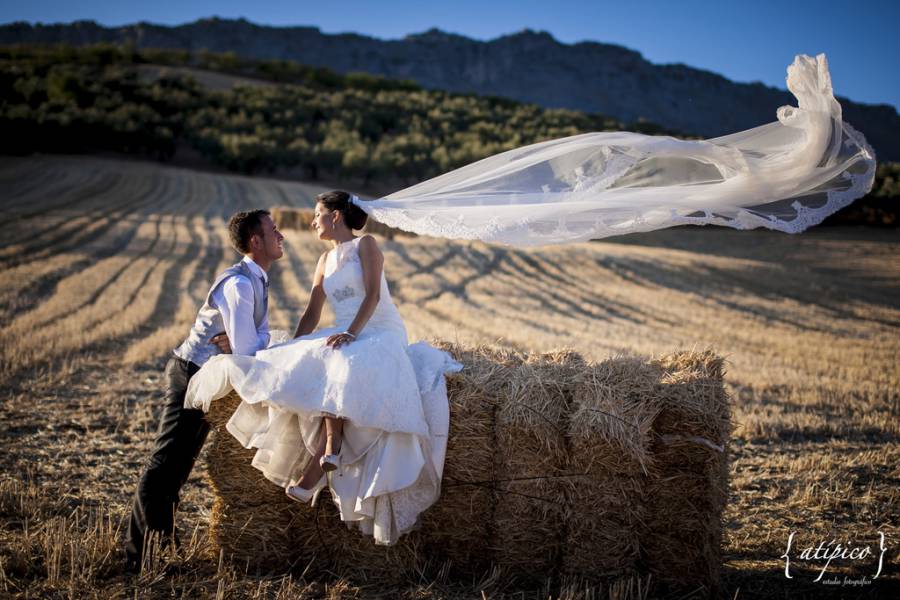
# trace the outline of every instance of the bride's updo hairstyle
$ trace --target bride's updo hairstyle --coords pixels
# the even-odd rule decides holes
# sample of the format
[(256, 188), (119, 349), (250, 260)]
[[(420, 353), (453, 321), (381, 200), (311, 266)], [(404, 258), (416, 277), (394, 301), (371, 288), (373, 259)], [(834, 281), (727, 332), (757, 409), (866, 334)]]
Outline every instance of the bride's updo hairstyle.
[(350, 194), (344, 191), (337, 190), (326, 192), (316, 195), (316, 202), (321, 204), (330, 211), (337, 211), (342, 213), (345, 222), (350, 229), (355, 230), (360, 230), (366, 225), (367, 219), (367, 213), (355, 204), (350, 202)]

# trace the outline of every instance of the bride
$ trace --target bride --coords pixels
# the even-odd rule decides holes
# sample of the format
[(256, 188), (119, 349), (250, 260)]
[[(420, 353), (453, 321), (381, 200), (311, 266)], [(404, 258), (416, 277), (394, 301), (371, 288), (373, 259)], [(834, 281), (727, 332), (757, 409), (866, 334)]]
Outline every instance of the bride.
[[(408, 346), (405, 325), (390, 295), (383, 269), (383, 256), (373, 236), (352, 234), (364, 226), (367, 218), (356, 197), (339, 190), (318, 195), (312, 226), (321, 240), (331, 241), (332, 249), (320, 255), (309, 301), (292, 340), (257, 352), (254, 357), (225, 354), (211, 358), (190, 381), (185, 405), (208, 410), (210, 403), (234, 389), (243, 400), (225, 427), (245, 447), (258, 449), (252, 464), (296, 501), (312, 503), (327, 485), (344, 521), (355, 524), (378, 543), (391, 544), (415, 525), (418, 515), (438, 498), (449, 418), (443, 374), (462, 368), (447, 354), (421, 342)], [(326, 298), (335, 312), (335, 326), (315, 332)]]

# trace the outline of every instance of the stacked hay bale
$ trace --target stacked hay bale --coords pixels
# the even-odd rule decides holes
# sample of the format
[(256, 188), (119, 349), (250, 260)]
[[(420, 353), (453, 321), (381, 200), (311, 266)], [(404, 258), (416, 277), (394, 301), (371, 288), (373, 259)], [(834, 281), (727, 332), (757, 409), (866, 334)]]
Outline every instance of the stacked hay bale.
[(643, 568), (665, 581), (686, 586), (704, 585), (714, 596), (719, 588), (719, 566), (721, 562), (721, 516), (728, 498), (728, 443), (732, 429), (730, 409), (723, 386), (723, 359), (708, 351), (703, 353), (681, 352), (662, 357), (652, 364), (663, 371), (660, 388), (659, 414), (653, 423), (653, 437), (650, 448), (653, 458), (651, 473), (645, 478), (644, 503), (647, 512), (642, 533)]
[(422, 573), (443, 570), (458, 575), (480, 575), (492, 567), (495, 528), (492, 516), (498, 499), (494, 483), (497, 478), (495, 416), (497, 407), (508, 394), (509, 370), (519, 368), (524, 360), (521, 355), (501, 349), (483, 347), (474, 349), (457, 348), (454, 356), (466, 364), (466, 377), (448, 377), (447, 385), (450, 404), (450, 427), (440, 500), (423, 514), (420, 528), (402, 537), (396, 545), (389, 547), (375, 545), (372, 540), (342, 525), (333, 503), (324, 503), (315, 522), (319, 535), (314, 541), (310, 533), (310, 522), (299, 521), (295, 529), (305, 531), (305, 539), (314, 543), (303, 545), (304, 559), (309, 560), (314, 555), (320, 558), (319, 568), (369, 581), (396, 582), (416, 578)]
[(366, 233), (369, 233), (381, 236), (387, 239), (392, 239), (397, 236), (416, 237), (418, 236), (414, 233), (388, 226), (371, 218), (368, 219), (366, 224), (362, 231)]
[(425, 567), (428, 555), (422, 548), (422, 532), (413, 532), (405, 536), (395, 546), (379, 546), (356, 530), (342, 523), (337, 509), (331, 501), (327, 491), (323, 491), (315, 507), (295, 503), (292, 507), (299, 517), (294, 523), (293, 534), (299, 564), (308, 568), (308, 575), (313, 576), (328, 574), (346, 575), (358, 581), (367, 582), (373, 581), (382, 582), (404, 581), (412, 578)]
[(302, 517), (294, 510), (295, 504), (285, 496), (284, 490), (272, 484), (251, 463), (254, 451), (245, 449), (223, 428), (241, 399), (233, 393), (213, 403), (207, 417), (215, 429), (207, 455), (208, 471), (207, 477), (213, 491), (214, 499), (210, 520), (210, 534), (217, 546), (211, 550), (216, 558), (221, 550), (254, 570), (269, 570), (283, 568), (295, 561), (297, 554), (294, 531), (294, 521)]
[(465, 367), (465, 375), (458, 374), (447, 378), (448, 398), (450, 405), (450, 428), (439, 502), (423, 515), (422, 531), (428, 533), (428, 546), (449, 565), (451, 571), (469, 574), (486, 572), (491, 566), (496, 529), (493, 522), (494, 511), (497, 505), (495, 482), (498, 477), (496, 455), (498, 449), (495, 428), (496, 414), (511, 373), (521, 368), (523, 356), (505, 349), (485, 347), (466, 348), (435, 344), (453, 354)]
[[(291, 503), (249, 465), (253, 452), (238, 447), (222, 429), (235, 400), (215, 405), (209, 417), (219, 431), (210, 454), (210, 474), (216, 493), (212, 530), (218, 545), (235, 558), (255, 564), (311, 565), (306, 573), (337, 573), (388, 583), (439, 570), (477, 578), (496, 566), (506, 580), (525, 585), (576, 578), (598, 583), (638, 573), (652, 573), (657, 581), (716, 589), (720, 562), (721, 515), (727, 492), (727, 442), (731, 430), (730, 415), (722, 381), (721, 359), (710, 353), (681, 353), (653, 361), (633, 357), (588, 364), (575, 352), (526, 355), (499, 348), (470, 348), (436, 342), (465, 366), (462, 372), (449, 376), (450, 431), (440, 500), (422, 515), (421, 526), (388, 549), (340, 523), (336, 510), (324, 494), (316, 508)], [(277, 554), (270, 560), (262, 556), (266, 546)]]
[(593, 581), (633, 574), (639, 561), (641, 544), (639, 527), (646, 515), (642, 495), (644, 476), (652, 459), (649, 452), (652, 424), (658, 412), (657, 401), (660, 370), (638, 358), (614, 358), (586, 368), (575, 392), (571, 415), (567, 423), (572, 467), (582, 471), (586, 476), (569, 486), (567, 503), (571, 508), (566, 524), (566, 551), (563, 563), (566, 575), (585, 578)]
[[(314, 208), (297, 208), (280, 206), (270, 209), (273, 220), (279, 229), (309, 230), (314, 218)], [(388, 226), (372, 219), (368, 219), (366, 225), (361, 231), (381, 236), (387, 239), (392, 239), (397, 235), (415, 237), (415, 234)]]
[(581, 356), (571, 351), (527, 356), (517, 369), (503, 377), (505, 388), (497, 401), (495, 424), (496, 478), (496, 494), (493, 523), (495, 531), (492, 560), (506, 573), (523, 583), (540, 584), (559, 570), (566, 541), (560, 530), (569, 518), (568, 490), (571, 485), (579, 485), (583, 478), (576, 466), (570, 464), (565, 427), (570, 407), (572, 390), (576, 389), (585, 365)]
[(309, 230), (314, 217), (314, 209), (308, 208), (295, 208), (291, 207), (277, 206), (270, 209), (271, 216), (277, 227), (283, 230), (291, 229), (296, 230)]

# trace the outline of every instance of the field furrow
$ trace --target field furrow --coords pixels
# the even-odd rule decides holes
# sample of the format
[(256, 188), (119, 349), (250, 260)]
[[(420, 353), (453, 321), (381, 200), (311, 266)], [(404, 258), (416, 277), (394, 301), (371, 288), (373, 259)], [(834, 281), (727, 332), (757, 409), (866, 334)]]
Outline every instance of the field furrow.
[[(172, 226), (174, 214), (161, 213), (140, 224), (134, 238), (126, 249), (60, 281), (53, 296), (33, 310), (21, 315), (0, 332), (0, 340), (5, 341), (25, 335), (35, 342), (19, 353), (0, 350), (5, 374), (55, 359), (60, 355), (87, 346), (107, 337), (107, 331), (132, 331), (142, 320), (135, 320), (131, 314), (136, 310), (144, 310), (161, 292), (160, 285), (150, 283), (157, 276), (161, 265), (171, 262), (176, 240)], [(177, 197), (172, 196), (159, 204), (162, 209), (167, 205), (178, 206)]]
[(3, 211), (13, 211), (17, 208), (23, 207), (30, 208), (48, 199), (57, 199), (89, 181), (92, 176), (94, 170), (89, 164), (85, 170), (71, 168), (65, 161), (54, 160), (50, 162), (38, 161), (34, 164), (43, 167), (34, 174), (33, 179), (26, 181), (13, 182), (9, 187), (4, 186), (3, 193)]
[[(58, 300), (41, 304), (27, 315), (27, 320), (23, 321), (21, 327), (37, 328), (45, 326), (62, 317), (77, 311), (89, 305), (95, 304), (108, 288), (125, 276), (130, 277), (134, 274), (130, 272), (133, 265), (138, 261), (154, 252), (159, 241), (160, 224), (163, 215), (152, 215), (142, 222), (138, 221), (134, 223), (133, 236), (122, 250), (99, 262), (60, 281), (56, 290), (57, 294), (50, 300)], [(79, 293), (73, 293), (76, 289)]]
[(113, 190), (109, 190), (97, 195), (94, 201), (99, 203), (108, 198), (110, 206), (98, 208), (88, 214), (71, 217), (51, 234), (39, 236), (30, 236), (27, 242), (10, 245), (0, 250), (0, 265), (6, 268), (29, 262), (40, 260), (51, 255), (77, 248), (83, 244), (88, 244), (115, 226), (116, 222), (120, 219), (132, 218), (140, 213), (141, 208), (148, 205), (159, 197), (165, 194), (165, 189), (170, 183), (169, 177), (144, 180), (148, 187), (134, 195)]
[(70, 275), (78, 272), (103, 259), (125, 251), (143, 221), (152, 213), (145, 209), (153, 205), (153, 191), (155, 186), (149, 178), (140, 182), (143, 188), (139, 192), (147, 197), (143, 212), (139, 211), (129, 214), (125, 212), (119, 213), (111, 226), (95, 232), (95, 236), (81, 244), (74, 245), (66, 251), (54, 254), (39, 260), (20, 260), (17, 266), (0, 270), (0, 326), (7, 324), (17, 309), (34, 307), (50, 294), (61, 280)]
[(190, 203), (198, 215), (193, 217), (186, 215), (177, 217), (176, 227), (178, 243), (172, 257), (172, 264), (164, 275), (161, 294), (151, 314), (135, 333), (134, 342), (128, 345), (123, 361), (127, 364), (156, 360), (164, 356), (179, 344), (192, 324), (198, 308), (202, 304), (209, 277), (214, 277), (221, 255), (221, 246), (219, 240), (210, 235), (205, 226), (208, 211), (213, 199), (208, 195), (197, 195), (195, 190), (189, 190), (183, 199)]

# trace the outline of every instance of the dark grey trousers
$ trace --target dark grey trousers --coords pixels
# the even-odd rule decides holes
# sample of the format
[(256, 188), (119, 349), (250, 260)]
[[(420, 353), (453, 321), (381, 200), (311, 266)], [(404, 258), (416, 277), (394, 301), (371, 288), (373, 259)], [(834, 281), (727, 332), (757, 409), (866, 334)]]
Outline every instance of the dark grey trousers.
[(184, 409), (185, 394), (189, 380), (200, 369), (196, 364), (173, 356), (168, 362), (165, 369), (165, 390), (164, 403), (153, 451), (142, 473), (134, 496), (132, 513), (125, 541), (125, 548), (128, 564), (138, 568), (142, 557), (145, 538), (150, 531), (157, 531), (170, 541), (174, 539), (174, 514), (179, 502), (181, 489), (187, 480), (210, 429), (202, 410)]

